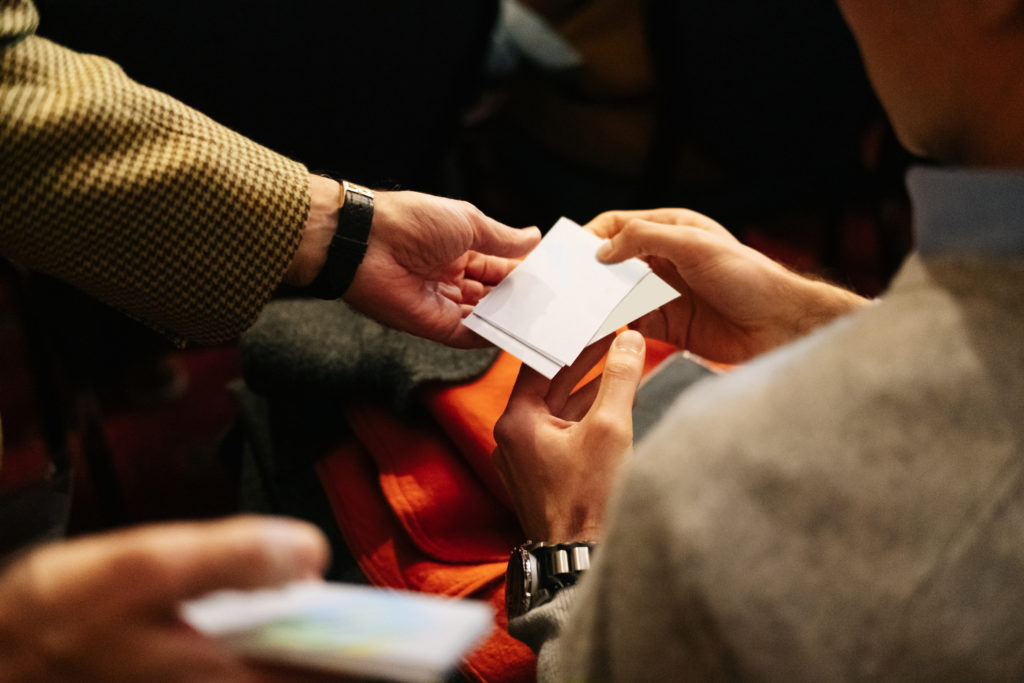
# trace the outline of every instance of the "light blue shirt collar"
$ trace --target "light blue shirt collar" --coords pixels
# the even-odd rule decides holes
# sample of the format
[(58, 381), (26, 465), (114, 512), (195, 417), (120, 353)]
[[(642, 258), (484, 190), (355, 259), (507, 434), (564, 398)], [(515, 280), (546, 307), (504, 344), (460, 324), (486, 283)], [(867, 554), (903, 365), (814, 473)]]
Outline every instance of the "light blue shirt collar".
[(911, 168), (906, 178), (914, 214), (915, 247), (923, 257), (969, 253), (996, 256), (1015, 257), (1024, 256), (1024, 171), (1006, 171), (952, 168), (921, 167)]

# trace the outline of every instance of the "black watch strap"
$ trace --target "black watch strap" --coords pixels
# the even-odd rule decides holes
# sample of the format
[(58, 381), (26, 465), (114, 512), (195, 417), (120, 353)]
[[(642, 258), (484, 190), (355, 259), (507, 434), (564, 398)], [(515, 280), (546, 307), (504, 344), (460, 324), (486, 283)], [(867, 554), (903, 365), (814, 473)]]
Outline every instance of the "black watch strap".
[(342, 187), (337, 229), (328, 248), (325, 264), (307, 290), (310, 295), (325, 299), (337, 299), (341, 297), (352, 282), (366, 252), (373, 218), (374, 202), (374, 191), (344, 180)]

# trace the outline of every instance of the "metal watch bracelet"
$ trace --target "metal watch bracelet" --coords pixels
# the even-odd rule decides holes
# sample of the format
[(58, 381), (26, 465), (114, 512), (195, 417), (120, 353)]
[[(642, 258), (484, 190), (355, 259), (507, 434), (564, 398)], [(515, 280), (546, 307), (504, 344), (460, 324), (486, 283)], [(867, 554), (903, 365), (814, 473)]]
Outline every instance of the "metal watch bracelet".
[(509, 619), (519, 616), (532, 609), (548, 602), (561, 590), (576, 583), (579, 577), (588, 569), (596, 543), (582, 542), (555, 544), (529, 542), (519, 546), (512, 551), (506, 575), (506, 611)]

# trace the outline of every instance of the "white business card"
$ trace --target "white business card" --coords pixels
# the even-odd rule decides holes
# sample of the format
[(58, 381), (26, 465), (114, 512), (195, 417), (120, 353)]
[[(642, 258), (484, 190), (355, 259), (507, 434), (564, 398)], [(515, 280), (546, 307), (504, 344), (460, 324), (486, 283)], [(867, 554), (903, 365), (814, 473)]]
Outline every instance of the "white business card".
[(596, 253), (603, 240), (567, 218), (562, 218), (554, 225), (541, 242), (512, 273), (490, 291), (463, 321), (466, 326), (549, 378), (574, 361), (588, 345), (679, 296), (675, 290), (652, 272), (647, 264), (636, 257), (617, 264), (604, 264), (597, 260)]

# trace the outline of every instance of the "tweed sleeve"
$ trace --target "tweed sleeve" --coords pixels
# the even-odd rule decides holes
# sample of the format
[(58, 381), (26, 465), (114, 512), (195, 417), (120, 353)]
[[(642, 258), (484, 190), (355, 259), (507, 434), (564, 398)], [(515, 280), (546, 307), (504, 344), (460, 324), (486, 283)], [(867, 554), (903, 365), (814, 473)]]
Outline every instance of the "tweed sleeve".
[(30, 0), (0, 0), (0, 254), (24, 266), (59, 278), (180, 341), (213, 342), (235, 337), (251, 323), (277, 287), (298, 245), (309, 207), (308, 173), (304, 167), (250, 141), (170, 97), (131, 81), (117, 65), (100, 57), (75, 53), (34, 35), (38, 17)]

